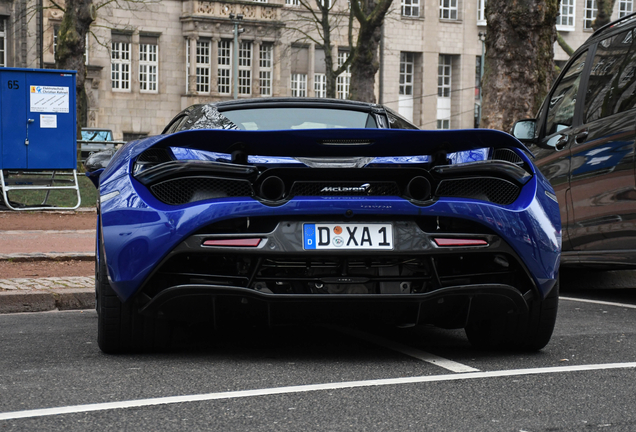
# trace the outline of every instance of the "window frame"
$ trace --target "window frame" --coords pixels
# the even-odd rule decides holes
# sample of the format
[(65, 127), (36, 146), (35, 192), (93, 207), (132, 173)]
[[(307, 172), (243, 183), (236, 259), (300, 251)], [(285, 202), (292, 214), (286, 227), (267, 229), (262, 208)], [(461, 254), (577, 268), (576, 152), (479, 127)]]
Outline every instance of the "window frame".
[(450, 130), (450, 118), (446, 119), (437, 119), (436, 122), (436, 129), (439, 130)]
[[(589, 67), (588, 63), (593, 59), (590, 56), (593, 50), (588, 48), (571, 59), (566, 66), (546, 98), (540, 110), (539, 118), (542, 124), (538, 125), (540, 129), (540, 145), (544, 146), (553, 147), (555, 141), (554, 137), (558, 137), (561, 131), (580, 123), (581, 112), (581, 108), (584, 102), (582, 95), (586, 86), (589, 75)], [(551, 102), (560, 85), (570, 76), (568, 74), (579, 60), (582, 60), (582, 65), (579, 66), (580, 70), (580, 76), (577, 93), (575, 95), (577, 103), (574, 108), (574, 112), (572, 120), (572, 126), (565, 127), (551, 132), (548, 131), (548, 119), (551, 109)]]
[(413, 96), (414, 88), (415, 53), (404, 51), (400, 53), (399, 80), (399, 84), (398, 95)]
[(262, 43), (259, 47), (259, 92), (261, 96), (272, 96), (272, 85), (273, 63), (273, 44), (269, 43)]
[(226, 39), (218, 40), (217, 47), (218, 45), (217, 58), (217, 93), (224, 95), (228, 95), (232, 94), (232, 67), (233, 61), (232, 57), (233, 53), (232, 41)]
[(458, 21), (459, 19), (459, 0), (439, 0), (439, 20)]
[(7, 24), (8, 20), (4, 17), (0, 17), (0, 67), (7, 67), (7, 28)]
[(480, 26), (486, 26), (487, 24), (486, 13), (486, 6), (487, 0), (477, 0), (477, 25)]
[[(240, 41), (238, 48), (238, 69), (237, 73), (238, 81), (238, 95), (250, 96), (252, 93), (252, 57), (253, 46), (252, 41)], [(230, 46), (232, 47), (233, 42)]]
[(314, 91), (315, 97), (320, 98), (327, 98), (326, 89), (326, 74), (322, 73), (314, 73)]
[[(111, 91), (116, 92), (131, 92), (131, 52), (132, 44), (130, 41), (126, 42), (111, 42)], [(121, 49), (125, 46), (126, 50)], [(118, 76), (115, 78), (115, 73)]]
[[(139, 65), (138, 65), (140, 89), (140, 93), (149, 93), (154, 94), (158, 93), (159, 63), (159, 45), (156, 43), (139, 43)], [(141, 70), (145, 68), (145, 71)]]
[(301, 73), (292, 73), (290, 76), (290, 81), (291, 97), (307, 97), (307, 74)]
[[(634, 12), (634, 9), (633, 0), (618, 0), (618, 18), (621, 18)], [(628, 5), (629, 7), (629, 11), (626, 10)], [(622, 7), (625, 6), (625, 8)]]
[[(443, 54), (439, 54), (438, 67), (438, 92), (437, 97), (450, 98), (452, 91), (452, 55)], [(447, 82), (446, 84), (446, 78), (448, 78)], [(442, 59), (444, 60), (442, 63)]]
[[(557, 20), (556, 27), (557, 31), (563, 31), (570, 32), (575, 30), (576, 18), (576, 0), (559, 0), (559, 15), (557, 16)], [(563, 11), (567, 9), (568, 13), (563, 15)], [(566, 6), (563, 2), (567, 2)], [(564, 25), (564, 19), (566, 23)]]
[[(597, 0), (584, 0), (583, 19), (583, 30), (593, 30), (592, 26), (597, 16), (598, 11)], [(591, 7), (589, 6), (591, 2)]]
[(420, 16), (421, 7), (420, 0), (401, 0), (401, 15), (404, 17), (415, 18), (419, 18)]

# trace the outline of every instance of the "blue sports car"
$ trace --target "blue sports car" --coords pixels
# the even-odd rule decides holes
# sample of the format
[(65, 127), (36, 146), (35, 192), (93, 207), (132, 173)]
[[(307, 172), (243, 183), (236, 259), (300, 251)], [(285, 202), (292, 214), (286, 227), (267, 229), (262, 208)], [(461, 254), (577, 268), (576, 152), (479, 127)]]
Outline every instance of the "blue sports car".
[(533, 164), (525, 146), (506, 133), (490, 130), (421, 131), (392, 111), (380, 105), (338, 100), (269, 98), (194, 105), (175, 117), (161, 135), (127, 143), (106, 163), (98, 153), (87, 160), (87, 174), (99, 188), (96, 273), (99, 347), (106, 353), (152, 349), (165, 343), (171, 326), (189, 323), (282, 325), (297, 322), (326, 322), (372, 318), (403, 325), (430, 324), (445, 328), (464, 328), (471, 345), (535, 350), (543, 348), (550, 339), (557, 314), (561, 229), (559, 209), (552, 187)]

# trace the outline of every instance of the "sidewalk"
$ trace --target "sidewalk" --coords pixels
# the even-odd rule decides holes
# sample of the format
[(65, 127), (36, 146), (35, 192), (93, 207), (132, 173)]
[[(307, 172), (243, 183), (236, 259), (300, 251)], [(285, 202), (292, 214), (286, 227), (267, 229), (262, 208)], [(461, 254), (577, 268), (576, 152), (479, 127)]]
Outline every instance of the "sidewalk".
[[(94, 277), (60, 277), (20, 278), (6, 279), (0, 273), (0, 313), (11, 313), (77, 309), (90, 309), (95, 307)], [(94, 260), (95, 229), (66, 229), (50, 230), (46, 229), (6, 230), (0, 229), (0, 261), (19, 262), (23, 261), (40, 262), (51, 260)], [(59, 226), (59, 221), (52, 218), (59, 218), (59, 212), (38, 212), (40, 218), (51, 218), (51, 226)], [(2, 212), (4, 217), (8, 217), (8, 213)], [(10, 217), (20, 217), (12, 213)], [(44, 225), (49, 226), (45, 220)]]

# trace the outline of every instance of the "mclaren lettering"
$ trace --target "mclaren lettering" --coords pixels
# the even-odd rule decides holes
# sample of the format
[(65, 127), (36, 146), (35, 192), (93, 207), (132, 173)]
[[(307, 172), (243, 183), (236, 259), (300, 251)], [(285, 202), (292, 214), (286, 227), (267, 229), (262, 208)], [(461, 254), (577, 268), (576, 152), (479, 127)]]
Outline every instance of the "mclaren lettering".
[(363, 184), (363, 185), (355, 187), (326, 187), (322, 188), (320, 192), (322, 193), (331, 192), (351, 192), (364, 193), (368, 191), (371, 185), (369, 184)]

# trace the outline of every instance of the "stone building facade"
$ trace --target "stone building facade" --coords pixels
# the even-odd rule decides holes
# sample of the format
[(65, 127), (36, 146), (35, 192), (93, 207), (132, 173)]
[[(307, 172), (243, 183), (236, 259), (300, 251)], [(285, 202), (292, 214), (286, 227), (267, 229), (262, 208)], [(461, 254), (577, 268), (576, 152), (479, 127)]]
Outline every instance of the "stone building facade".
[[(123, 8), (113, 7), (114, 3), (98, 9), (98, 18), (88, 39), (87, 68), (88, 126), (112, 129), (116, 139), (127, 139), (160, 133), (164, 125), (183, 108), (196, 103), (232, 99), (235, 92), (238, 98), (279, 96), (325, 97), (324, 53), (315, 32), (307, 27), (308, 12), (295, 0), (215, 0), (161, 0), (142, 3), (118, 2)], [(424, 129), (476, 127), (479, 111), (479, 76), (482, 48), (480, 33), (487, 31), (484, 16), (485, 0), (396, 0), (385, 24), (381, 55), (381, 69), (376, 80), (377, 100), (402, 114)], [(55, 35), (63, 16), (58, 9), (47, 7), (47, 0), (0, 0), (0, 67), (54, 67)], [(576, 48), (592, 34), (591, 25), (596, 13), (596, 0), (560, 0), (561, 13), (556, 26), (569, 46)], [(332, 0), (340, 11), (336, 16), (343, 24), (335, 27), (332, 35), (334, 64), (342, 63), (348, 55), (346, 19), (347, 1)], [(635, 0), (616, 0), (613, 19), (632, 12)], [(349, 77), (345, 72), (337, 80), (337, 97), (347, 97)], [(569, 56), (555, 43), (555, 60), (563, 64)], [(241, 30), (234, 50), (234, 21)], [(236, 53), (236, 87), (234, 83)]]

